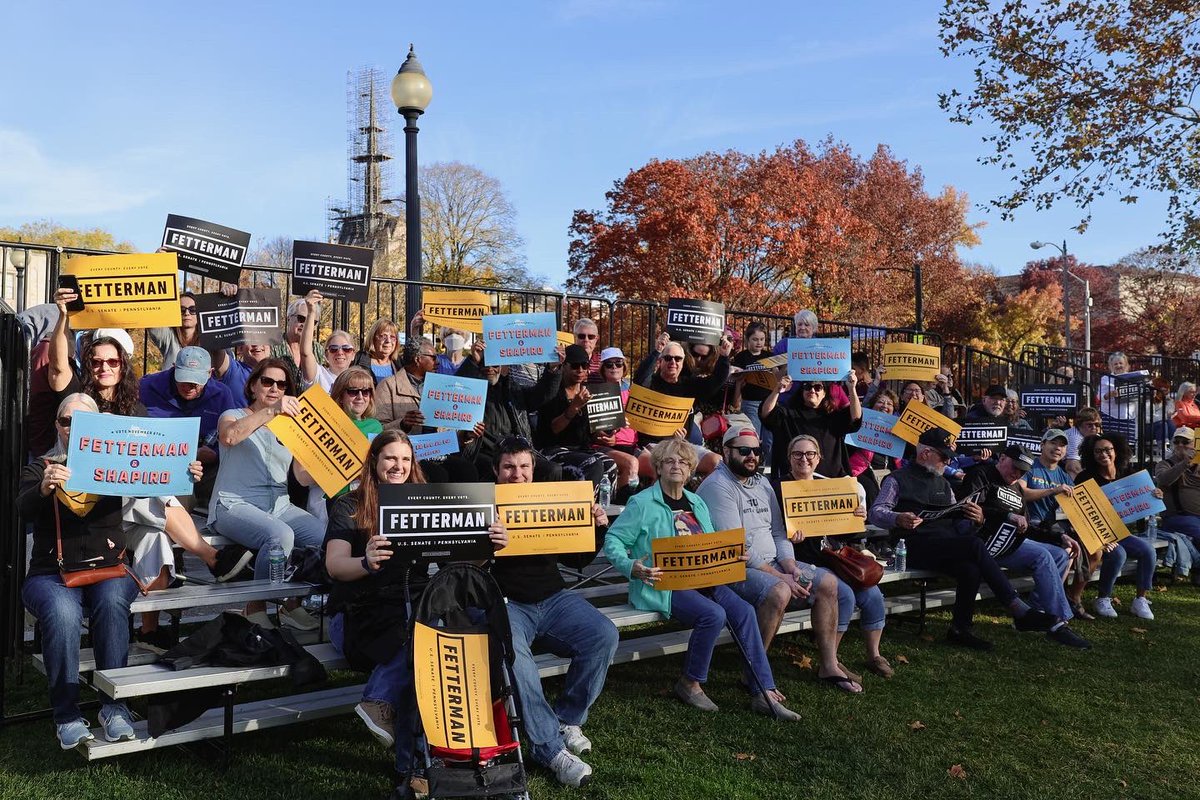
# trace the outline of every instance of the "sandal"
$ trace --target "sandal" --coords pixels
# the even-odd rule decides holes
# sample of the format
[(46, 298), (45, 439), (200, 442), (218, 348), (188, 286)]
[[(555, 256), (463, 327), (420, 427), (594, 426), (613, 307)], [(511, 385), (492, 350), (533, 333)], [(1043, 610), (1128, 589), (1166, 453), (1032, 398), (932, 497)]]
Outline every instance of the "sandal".
[(1071, 608), (1074, 618), (1082, 620), (1094, 620), (1097, 618), (1087, 611), (1082, 604), (1076, 605), (1072, 603)]
[(881, 655), (868, 660), (866, 667), (870, 672), (886, 679), (891, 679), (894, 674), (894, 670), (886, 658)]
[(859, 694), (863, 692), (863, 687), (856, 681), (854, 681), (848, 677), (837, 675), (829, 675), (831, 676), (818, 677), (818, 680), (840, 691), (850, 694)]
[(839, 660), (837, 663), (838, 668), (842, 671), (847, 678), (856, 683), (861, 684), (862, 680), (861, 675), (857, 674), (849, 669), (846, 665)]

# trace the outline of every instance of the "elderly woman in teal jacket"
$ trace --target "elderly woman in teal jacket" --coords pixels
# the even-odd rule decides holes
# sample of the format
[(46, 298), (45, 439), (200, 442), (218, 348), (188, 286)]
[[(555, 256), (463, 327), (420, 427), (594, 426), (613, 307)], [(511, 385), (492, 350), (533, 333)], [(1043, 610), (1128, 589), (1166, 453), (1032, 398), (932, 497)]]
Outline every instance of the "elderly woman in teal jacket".
[[(606, 535), (604, 551), (615, 568), (630, 579), (629, 602), (639, 609), (656, 611), (692, 627), (683, 673), (674, 686), (674, 695), (682, 702), (703, 711), (716, 712), (718, 708), (703, 690), (716, 641), (723, 626), (728, 624), (747, 659), (747, 666), (766, 692), (754, 695), (749, 705), (753, 711), (785, 720), (799, 720), (799, 715), (782, 705), (784, 697), (777, 689), (761, 639), (754, 609), (727, 586), (673, 591), (657, 590), (653, 586), (661, 577), (661, 569), (649, 565), (652, 539), (713, 532), (711, 517), (703, 499), (683, 487), (696, 467), (695, 449), (683, 439), (668, 439), (654, 446), (650, 457), (659, 482), (634, 496)], [(749, 686), (755, 682), (747, 675)]]

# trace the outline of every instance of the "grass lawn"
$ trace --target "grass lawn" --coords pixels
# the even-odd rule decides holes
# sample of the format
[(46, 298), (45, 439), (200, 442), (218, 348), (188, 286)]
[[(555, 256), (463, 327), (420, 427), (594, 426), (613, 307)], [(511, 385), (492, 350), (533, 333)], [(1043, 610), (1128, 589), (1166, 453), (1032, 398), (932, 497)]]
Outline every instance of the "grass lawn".
[[(804, 635), (781, 636), (771, 654), (779, 685), (805, 721), (787, 725), (749, 714), (746, 695), (737, 687), (739, 668), (732, 647), (720, 647), (707, 690), (722, 711), (708, 716), (688, 709), (666, 696), (682, 660), (677, 656), (614, 667), (586, 728), (597, 749), (588, 759), (596, 771), (593, 783), (581, 790), (561, 789), (536, 769), (530, 781), (534, 797), (587, 798), (862, 798), (866, 800), (965, 798), (1200, 798), (1200, 697), (1196, 653), (1200, 646), (1200, 591), (1187, 585), (1152, 594), (1157, 620), (1145, 624), (1127, 613), (1132, 589), (1123, 583), (1117, 591), (1124, 604), (1119, 619), (1075, 624), (1095, 645), (1091, 652), (1078, 652), (1011, 629), (994, 604), (984, 604), (976, 628), (998, 646), (992, 654), (977, 654), (941, 644), (949, 613), (931, 614), (930, 638), (897, 629), (885, 633), (884, 650), (898, 671), (890, 683), (867, 675), (865, 695), (849, 697), (816, 683), (813, 671), (797, 666), (815, 651)], [(0, 728), (0, 798), (195, 798), (378, 797), (390, 789), (390, 759), (353, 717), (238, 737), (234, 765), (222, 775), (210, 748), (167, 749), (88, 766), (77, 754), (60, 752), (48, 720)], [(35, 673), (9, 694), (16, 703), (45, 703), (42, 678)], [(843, 646), (843, 660), (853, 668), (862, 663), (862, 648), (854, 627)]]

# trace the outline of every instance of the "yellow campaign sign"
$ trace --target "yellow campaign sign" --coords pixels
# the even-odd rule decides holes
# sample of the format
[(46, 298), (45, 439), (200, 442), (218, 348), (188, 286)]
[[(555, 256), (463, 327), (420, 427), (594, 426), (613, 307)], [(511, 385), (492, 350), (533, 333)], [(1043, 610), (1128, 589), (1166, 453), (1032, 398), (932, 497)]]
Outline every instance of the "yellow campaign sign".
[(1129, 535), (1129, 531), (1103, 490), (1092, 478), (1079, 485), (1074, 486), (1069, 494), (1057, 495), (1056, 499), (1089, 553), (1097, 553), (1107, 544), (1115, 543)]
[(778, 384), (778, 375), (774, 369), (785, 365), (787, 361), (787, 353), (761, 359), (754, 364), (763, 367), (762, 369), (744, 370), (741, 374), (745, 376), (746, 383), (772, 392)]
[(657, 538), (652, 541), (652, 565), (662, 570), (661, 579), (655, 583), (655, 588), (661, 590), (699, 589), (743, 581), (746, 575), (746, 562), (742, 560), (745, 550), (745, 532), (742, 527), (713, 533)]
[(423, 290), (423, 314), (426, 322), (482, 335), (482, 317), (491, 313), (492, 301), (486, 293), (478, 291), (447, 291)]
[(327, 496), (333, 497), (349, 483), (359, 477), (369, 448), (369, 441), (321, 386), (315, 385), (299, 396), (300, 409), (295, 418), (279, 414), (266, 425), (311, 475)]
[(916, 445), (920, 435), (931, 428), (940, 427), (948, 431), (955, 440), (962, 430), (962, 426), (924, 403), (917, 401), (911, 401), (905, 407), (891, 431), (895, 435), (910, 444)]
[(487, 635), (482, 633), (451, 633), (416, 622), (413, 635), (415, 688), (422, 724), (429, 745), (443, 748), (466, 749), (497, 746), (497, 737), (493, 717)]
[(859, 533), (865, 531), (864, 519), (853, 514), (859, 504), (858, 483), (854, 478), (844, 477), (835, 479), (813, 480), (788, 480), (780, 483), (786, 528), (789, 538), (799, 533), (806, 537)]
[(686, 397), (674, 397), (660, 393), (636, 384), (631, 384), (625, 408), (625, 414), (627, 425), (642, 433), (651, 436), (669, 436), (685, 426), (686, 420), (692, 412), (693, 399)]
[(509, 545), (496, 553), (498, 557), (545, 554), (594, 552), (596, 547), (594, 520), (592, 512), (594, 499), (591, 481), (562, 481), (538, 483), (497, 484), (495, 488), (495, 502), (499, 519), (504, 523), (509, 535)]
[(939, 347), (905, 342), (889, 342), (884, 344), (882, 365), (886, 370), (885, 377), (890, 380), (910, 380), (933, 381), (940, 371), (941, 351)]
[(557, 343), (565, 347), (575, 343), (574, 335), (572, 332), (562, 331), (556, 331)]
[(181, 322), (177, 258), (175, 253), (155, 253), (75, 257), (63, 262), (62, 273), (77, 276), (84, 310), (69, 315), (72, 329), (178, 327)]

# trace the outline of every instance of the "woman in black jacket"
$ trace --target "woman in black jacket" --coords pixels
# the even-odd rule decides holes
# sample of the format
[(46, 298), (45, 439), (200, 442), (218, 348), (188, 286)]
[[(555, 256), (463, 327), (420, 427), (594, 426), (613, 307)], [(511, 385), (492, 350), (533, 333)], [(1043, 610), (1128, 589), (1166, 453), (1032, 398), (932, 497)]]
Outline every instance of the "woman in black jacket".
[[(852, 369), (845, 379), (845, 393), (849, 399), (849, 405), (837, 408), (831, 398), (828, 384), (820, 381), (808, 381), (801, 383), (789, 404), (779, 404), (779, 397), (791, 387), (792, 381), (788, 376), (782, 376), (774, 389), (762, 403), (760, 414), (764, 426), (772, 431), (776, 441), (791, 442), (797, 435), (809, 435), (815, 438), (823, 455), (815, 471), (828, 479), (852, 475), (844, 439), (847, 434), (858, 430), (862, 422), (862, 407), (856, 391), (857, 376)], [(779, 448), (772, 454), (772, 475), (784, 475), (791, 471), (786, 448)]]

